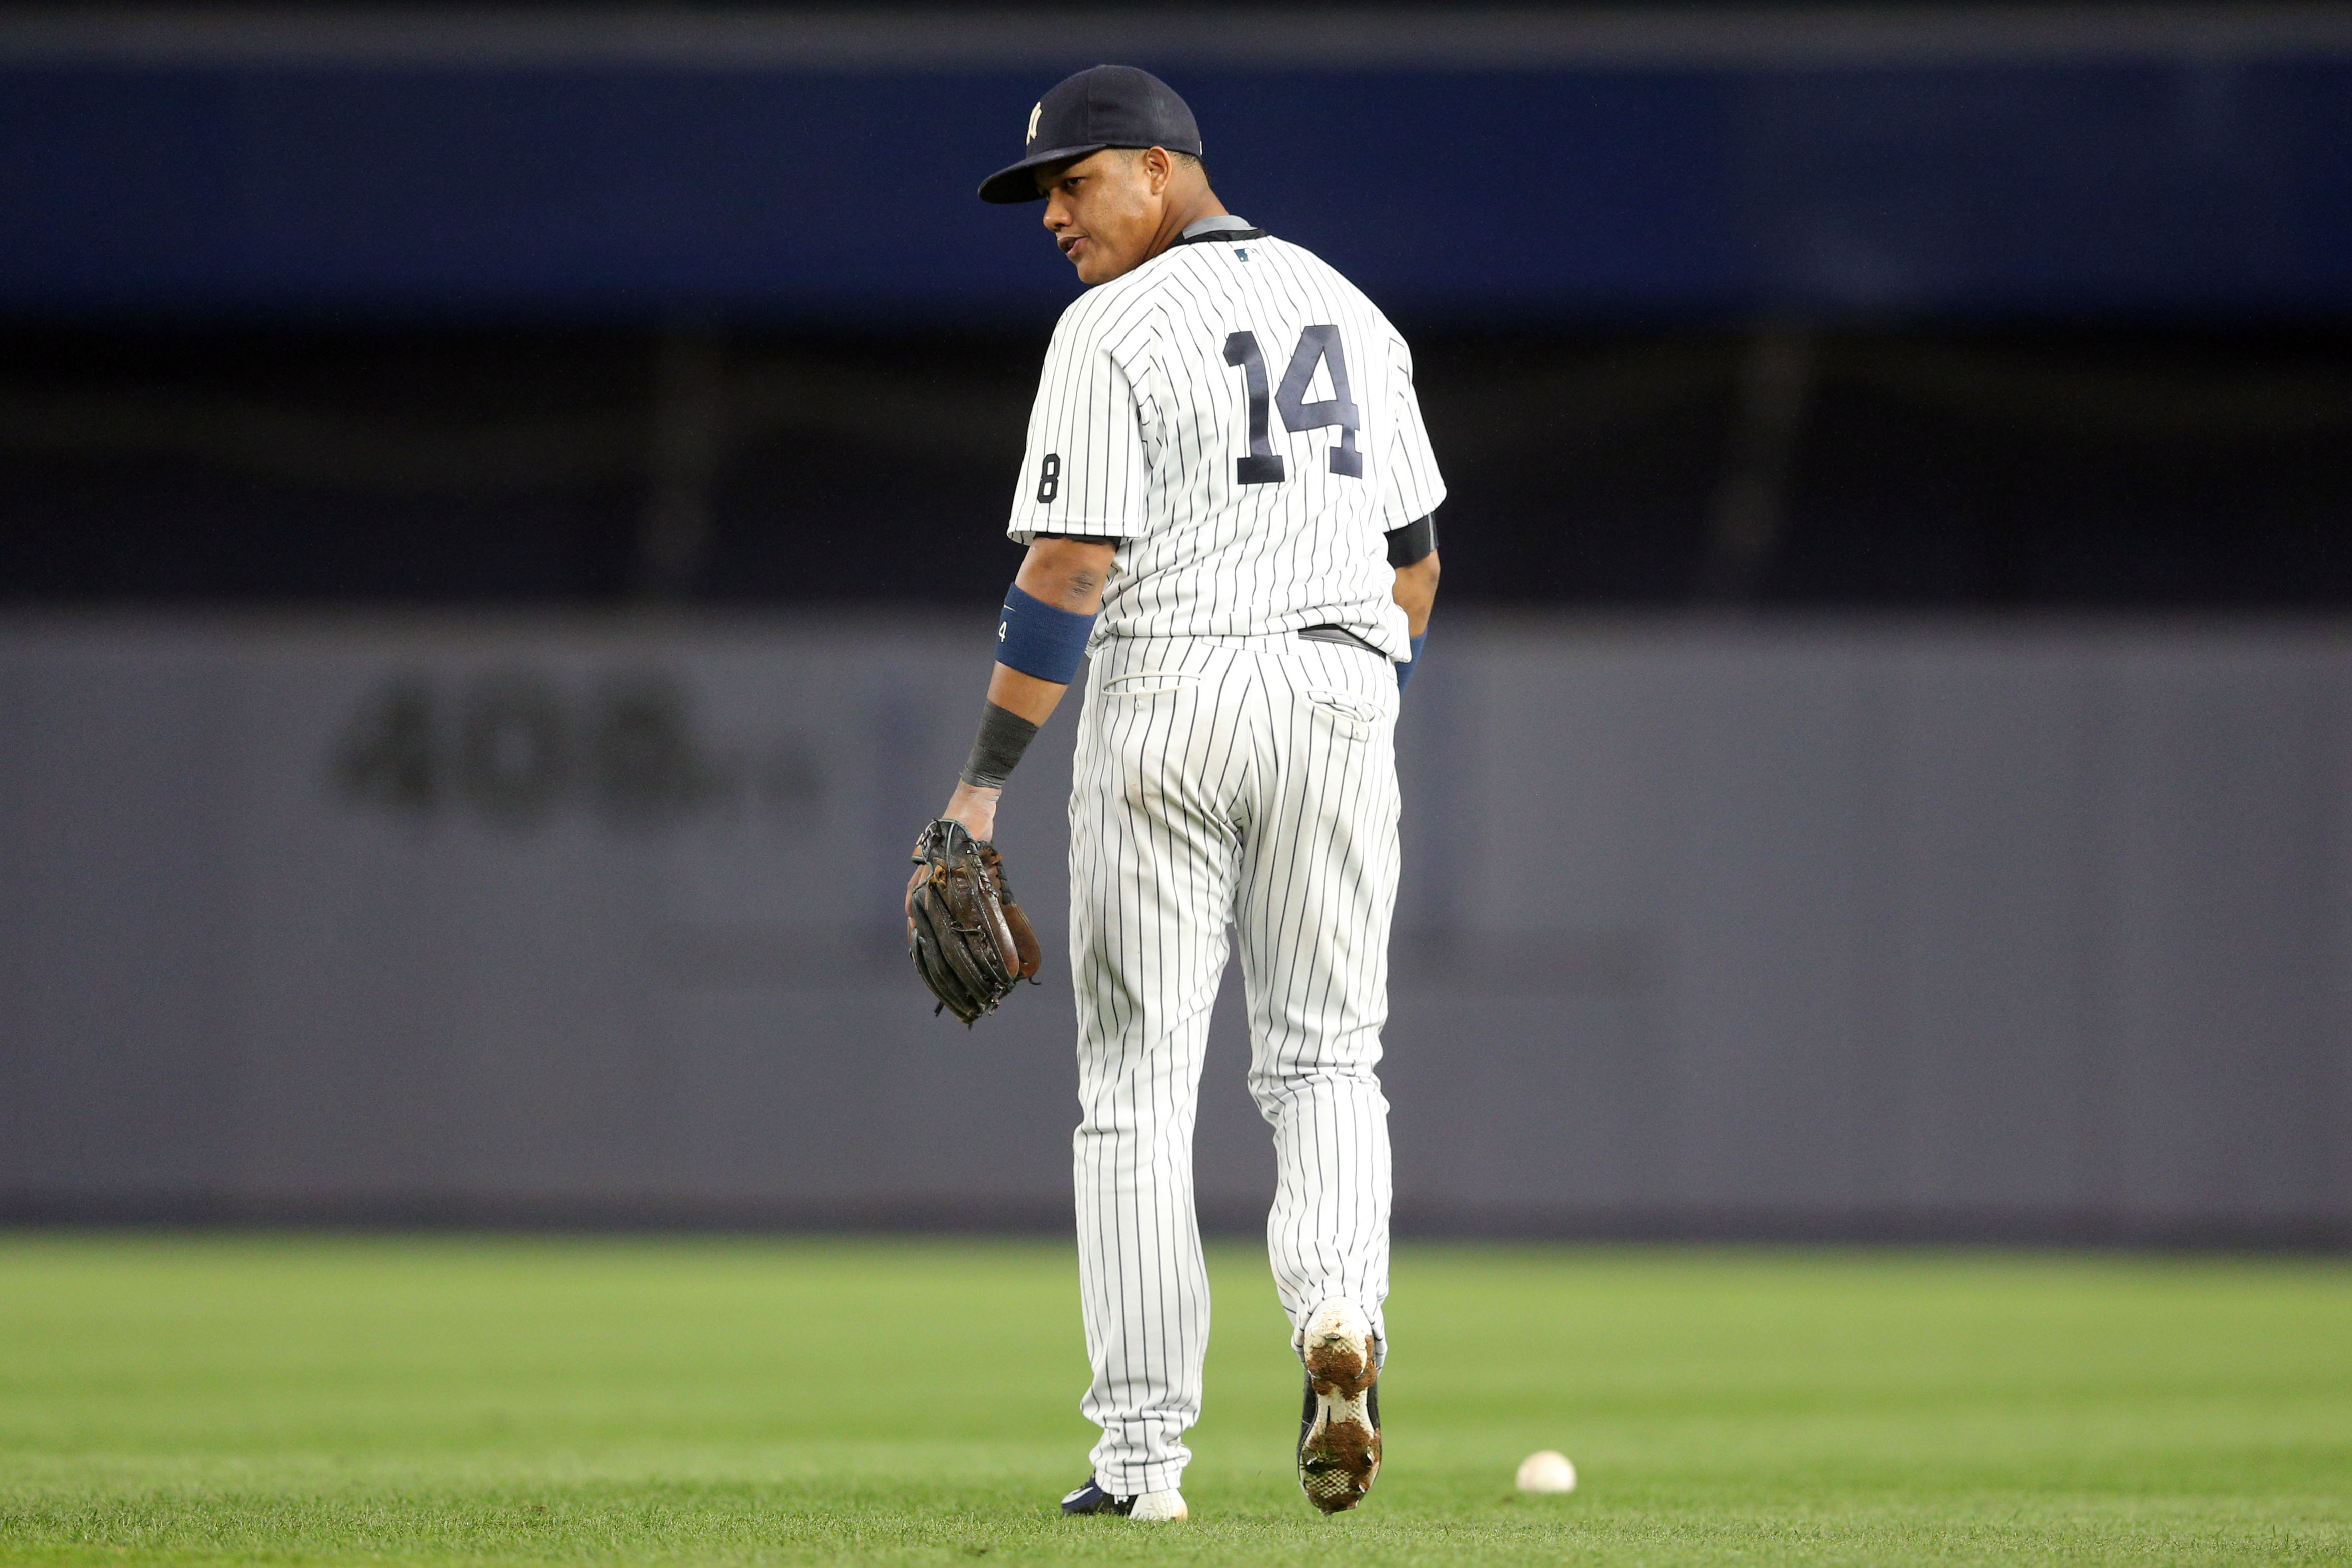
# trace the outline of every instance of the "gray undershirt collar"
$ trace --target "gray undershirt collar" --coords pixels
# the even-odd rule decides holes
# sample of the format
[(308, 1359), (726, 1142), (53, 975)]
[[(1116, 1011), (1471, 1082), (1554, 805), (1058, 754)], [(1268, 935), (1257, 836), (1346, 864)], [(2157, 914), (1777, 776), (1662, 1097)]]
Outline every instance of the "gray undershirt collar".
[(1181, 232), (1181, 238), (1189, 239), (1201, 235), (1218, 232), (1250, 229), (1255, 226), (1244, 218), (1229, 214), (1223, 214), (1202, 218), (1186, 226)]

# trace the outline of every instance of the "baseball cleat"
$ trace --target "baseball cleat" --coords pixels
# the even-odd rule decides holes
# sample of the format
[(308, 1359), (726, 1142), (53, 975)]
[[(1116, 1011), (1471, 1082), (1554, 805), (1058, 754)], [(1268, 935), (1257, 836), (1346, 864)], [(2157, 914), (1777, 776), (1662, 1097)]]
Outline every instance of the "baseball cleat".
[(1060, 1504), (1063, 1512), (1070, 1515), (1091, 1514), (1111, 1514), (1142, 1521), (1171, 1521), (1187, 1520), (1188, 1509), (1179, 1490), (1168, 1490), (1130, 1496), (1116, 1496), (1104, 1490), (1092, 1477), (1088, 1481), (1065, 1497)]
[(1299, 1483), (1309, 1501), (1325, 1513), (1353, 1510), (1369, 1491), (1380, 1469), (1381, 1444), (1376, 1382), (1380, 1371), (1373, 1359), (1370, 1326), (1361, 1311), (1353, 1302), (1335, 1301), (1318, 1309), (1301, 1333), (1301, 1352), (1307, 1375), (1297, 1458)]

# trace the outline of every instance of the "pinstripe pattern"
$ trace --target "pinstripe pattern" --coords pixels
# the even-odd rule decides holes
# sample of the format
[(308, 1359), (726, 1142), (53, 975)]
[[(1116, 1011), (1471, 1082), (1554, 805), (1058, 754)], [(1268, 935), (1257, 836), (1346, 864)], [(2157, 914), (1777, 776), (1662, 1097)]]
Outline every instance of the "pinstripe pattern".
[(1072, 964), (1078, 1000), (1081, 1120), (1074, 1143), (1085, 1323), (1095, 1375), (1083, 1407), (1105, 1430), (1094, 1459), (1102, 1485), (1119, 1493), (1176, 1487), (1188, 1454), (1181, 1436), (1197, 1416), (1211, 1312), (1193, 1208), (1192, 1142), (1210, 1012), (1227, 956), (1229, 919), (1242, 961), (1252, 1039), (1251, 1092), (1274, 1131), (1279, 1174), (1267, 1239), (1279, 1298), (1295, 1323), (1335, 1296), (1359, 1301), (1377, 1326), (1387, 1283), (1390, 1176), (1385, 1103), (1375, 1071), (1386, 1013), (1386, 948), (1398, 867), (1393, 730), (1398, 695), (1388, 664), (1363, 651), (1282, 635), (1253, 638), (1113, 638), (1093, 662), (1080, 728), (1071, 807)]
[[(1077, 998), (1081, 1122), (1073, 1141), (1084, 1316), (1094, 1375), (1083, 1407), (1104, 1430), (1093, 1458), (1099, 1484), (1122, 1496), (1176, 1489), (1189, 1456), (1182, 1436), (1198, 1416), (1211, 1310), (1194, 1212), (1192, 1146), (1210, 1013), (1230, 948), (1240, 952), (1252, 1038), (1251, 1092), (1274, 1132), (1279, 1177), (1266, 1232), (1277, 1293), (1296, 1329), (1333, 1298), (1359, 1303), (1383, 1347), (1391, 1177), (1385, 1102), (1375, 1072), (1386, 1014), (1387, 943), (1397, 881), (1396, 685), (1391, 664), (1365, 648), (1299, 639), (1302, 627), (1342, 625), (1396, 660), (1411, 656), (1383, 534), (1432, 513), (1444, 494), (1422, 423), (1404, 340), (1358, 290), (1305, 249), (1260, 235), (1181, 245), (1079, 298), (1060, 320), (1044, 368), (1010, 530), (1118, 538), (1082, 713), (1071, 802), (1072, 967)], [(1252, 454), (1252, 384), (1231, 356), (1236, 333), (1249, 333), (1260, 354), (1265, 447), (1284, 465), (1279, 481), (1244, 483), (1236, 461)], [(1312, 424), (1340, 400), (1329, 329), (1358, 421), (1349, 474), (1339, 423)], [(1315, 371), (1288, 398), (1305, 429), (1290, 429), (1280, 389), (1297, 354)]]
[[(1075, 301), (1058, 322), (1044, 367), (1008, 532), (1024, 544), (1038, 530), (1121, 538), (1097, 636), (1251, 635), (1328, 623), (1347, 626), (1401, 661), (1411, 656), (1403, 614), (1392, 602), (1383, 533), (1433, 513), (1445, 496), (1412, 389), (1411, 353), (1400, 334), (1358, 289), (1310, 252), (1272, 237), (1178, 246)], [(1336, 325), (1360, 424), (1360, 478), (1332, 472), (1328, 455), (1341, 441), (1336, 425), (1292, 433), (1271, 413), (1267, 433), (1287, 472), (1279, 484), (1239, 484), (1234, 461), (1251, 449), (1244, 375), (1224, 359), (1228, 337), (1246, 330), (1260, 345), (1269, 382), (1278, 383), (1307, 327)], [(1330, 366), (1318, 368), (1308, 401), (1331, 396)]]

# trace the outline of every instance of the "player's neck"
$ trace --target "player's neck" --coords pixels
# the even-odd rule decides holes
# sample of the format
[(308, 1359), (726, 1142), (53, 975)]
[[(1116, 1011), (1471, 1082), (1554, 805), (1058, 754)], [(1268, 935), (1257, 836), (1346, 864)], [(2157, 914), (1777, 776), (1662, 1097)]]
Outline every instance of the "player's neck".
[(1182, 201), (1171, 200), (1145, 260), (1156, 256), (1174, 244), (1191, 225), (1205, 218), (1229, 214), (1213, 190), (1203, 185), (1198, 193)]

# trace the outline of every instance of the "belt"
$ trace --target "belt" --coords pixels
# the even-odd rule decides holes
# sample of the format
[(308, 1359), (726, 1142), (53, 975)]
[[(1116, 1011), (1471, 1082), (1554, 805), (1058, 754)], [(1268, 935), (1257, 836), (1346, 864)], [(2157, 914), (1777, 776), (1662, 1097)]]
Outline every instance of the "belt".
[(1353, 646), (1385, 660), (1390, 657), (1384, 651), (1352, 631), (1336, 624), (1319, 624), (1300, 629), (1297, 634), (1303, 640), (1324, 642)]

